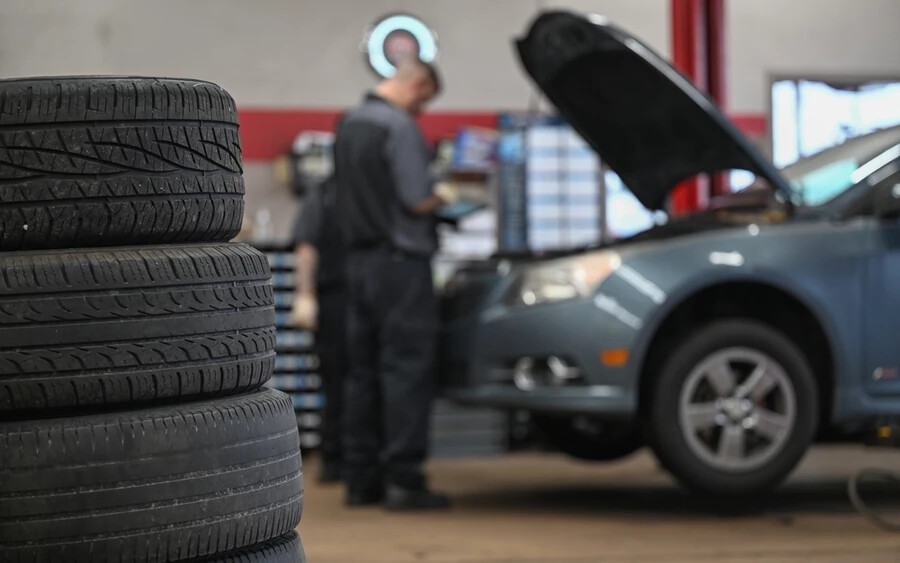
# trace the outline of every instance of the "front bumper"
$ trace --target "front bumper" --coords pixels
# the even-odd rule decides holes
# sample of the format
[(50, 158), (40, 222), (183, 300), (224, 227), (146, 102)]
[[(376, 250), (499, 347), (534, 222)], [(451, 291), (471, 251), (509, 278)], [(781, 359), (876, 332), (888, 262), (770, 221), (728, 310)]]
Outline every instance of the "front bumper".
[(444, 394), (449, 398), (464, 404), (526, 410), (550, 414), (589, 415), (599, 418), (612, 419), (631, 419), (634, 413), (634, 400), (624, 388), (605, 386), (586, 386), (566, 388), (546, 388), (529, 391), (523, 391), (507, 385), (484, 384), (467, 387), (446, 389)]
[[(616, 348), (629, 349), (634, 343), (637, 331), (596, 306), (592, 298), (532, 307), (506, 307), (486, 298), (481, 307), (467, 315), (445, 324), (442, 334), (442, 386), (447, 397), (467, 404), (526, 410), (555, 414), (581, 414), (612, 419), (631, 418), (637, 409), (637, 358), (630, 358), (625, 365), (614, 367), (604, 366), (599, 358), (602, 350)], [(513, 367), (520, 358), (544, 358), (551, 356), (563, 358), (582, 375), (576, 383), (557, 386), (543, 385), (524, 390), (513, 385)]]

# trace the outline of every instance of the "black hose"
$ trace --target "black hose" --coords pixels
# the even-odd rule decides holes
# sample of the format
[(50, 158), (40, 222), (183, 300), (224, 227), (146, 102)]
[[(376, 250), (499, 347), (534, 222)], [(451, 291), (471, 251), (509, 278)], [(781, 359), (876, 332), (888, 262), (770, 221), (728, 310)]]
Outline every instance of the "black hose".
[(893, 532), (900, 532), (900, 522), (892, 522), (888, 520), (864, 503), (859, 493), (859, 483), (864, 480), (877, 480), (900, 485), (900, 474), (886, 470), (878, 469), (868, 468), (859, 471), (851, 477), (848, 483), (848, 493), (852, 506), (875, 525), (885, 530)]

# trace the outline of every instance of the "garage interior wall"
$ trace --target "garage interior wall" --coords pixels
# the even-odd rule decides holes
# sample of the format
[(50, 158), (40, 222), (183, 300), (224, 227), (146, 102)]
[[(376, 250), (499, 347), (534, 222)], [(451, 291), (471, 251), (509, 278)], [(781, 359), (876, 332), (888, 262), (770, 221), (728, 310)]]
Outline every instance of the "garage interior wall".
[[(241, 108), (268, 108), (288, 111), (342, 108), (353, 104), (375, 81), (359, 50), (363, 29), (384, 14), (406, 10), (419, 16), (437, 31), (441, 50), (439, 63), (447, 88), (433, 110), (489, 113), (527, 108), (532, 92), (514, 57), (510, 39), (520, 33), (538, 8), (564, 7), (604, 14), (668, 57), (670, 52), (670, 0), (260, 0), (5, 0), (0, 9), (0, 77), (67, 74), (128, 74), (196, 77), (218, 82), (230, 91)], [(758, 115), (767, 113), (769, 73), (820, 74), (900, 75), (900, 35), (896, 31), (900, 10), (897, 0), (727, 0), (728, 109), (731, 113)], [(284, 233), (295, 205), (286, 189), (274, 183), (270, 162), (250, 160), (246, 167), (249, 216), (263, 203), (272, 210), (277, 233)]]
[(0, 21), (0, 74), (7, 76), (71, 73), (133, 73), (198, 77), (218, 82), (229, 90), (241, 106), (336, 107), (351, 105), (375, 82), (359, 49), (364, 28), (389, 12), (406, 11), (416, 14), (437, 31), (442, 50), (439, 63), (448, 88), (434, 107), (475, 110), (525, 107), (530, 92), (513, 55), (511, 39), (523, 30), (539, 5), (562, 5), (604, 13), (625, 24), (656, 48), (668, 51), (668, 0), (545, 2), (522, 0), (85, 0), (3, 0)]

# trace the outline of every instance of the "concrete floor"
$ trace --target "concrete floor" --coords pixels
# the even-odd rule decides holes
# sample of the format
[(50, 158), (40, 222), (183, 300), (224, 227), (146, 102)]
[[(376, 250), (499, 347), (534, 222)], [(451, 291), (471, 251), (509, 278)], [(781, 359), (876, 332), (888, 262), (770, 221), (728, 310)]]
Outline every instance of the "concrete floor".
[[(520, 454), (485, 459), (433, 461), (429, 466), (434, 487), (452, 494), (454, 509), (445, 513), (391, 514), (379, 508), (345, 509), (341, 487), (319, 485), (315, 479), (318, 468), (314, 457), (305, 464), (306, 484), (303, 520), (299, 527), (310, 563), (384, 563), (429, 562), (452, 563), (584, 563), (598, 561), (672, 561), (783, 562), (794, 561), (863, 562), (900, 561), (900, 534), (891, 534), (874, 527), (850, 508), (844, 483), (855, 469), (871, 466), (900, 470), (900, 451), (831, 446), (815, 448), (785, 486), (751, 506), (705, 505), (677, 488), (646, 451), (619, 463), (588, 465), (554, 455)], [(886, 507), (900, 518), (900, 489), (885, 487), (872, 489), (872, 497), (888, 498)]]

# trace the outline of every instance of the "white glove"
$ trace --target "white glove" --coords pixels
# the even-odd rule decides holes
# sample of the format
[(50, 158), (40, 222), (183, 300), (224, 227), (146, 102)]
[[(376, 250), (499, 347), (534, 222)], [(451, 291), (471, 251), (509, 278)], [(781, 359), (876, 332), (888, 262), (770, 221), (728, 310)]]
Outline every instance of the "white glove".
[(447, 205), (455, 203), (460, 199), (460, 189), (457, 184), (449, 182), (438, 182), (434, 188), (434, 194), (443, 201)]
[(292, 323), (295, 327), (307, 330), (317, 330), (318, 303), (316, 297), (309, 294), (302, 294), (295, 297), (293, 304), (291, 316)]

